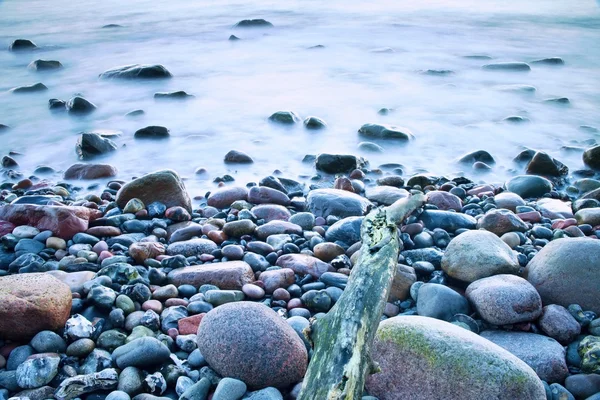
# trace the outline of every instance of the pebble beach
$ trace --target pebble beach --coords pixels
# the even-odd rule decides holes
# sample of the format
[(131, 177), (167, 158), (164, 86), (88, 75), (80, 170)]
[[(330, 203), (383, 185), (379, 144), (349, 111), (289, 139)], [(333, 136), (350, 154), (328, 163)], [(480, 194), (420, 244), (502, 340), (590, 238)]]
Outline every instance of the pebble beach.
[[(362, 400), (505, 399), (600, 400), (600, 146), (597, 142), (599, 100), (590, 88), (574, 81), (595, 73), (570, 50), (559, 51), (564, 42), (549, 42), (542, 53), (496, 57), (493, 48), (456, 55), (456, 70), (443, 67), (446, 55), (409, 72), (424, 90), (461, 91), (457, 103), (472, 95), (465, 86), (485, 83), (503, 95), (474, 106), (486, 122), (473, 123), (467, 112), (440, 121), (438, 135), (489, 130), (491, 136), (463, 137), (462, 143), (432, 144), (436, 110), (418, 111), (421, 104), (392, 103), (385, 88), (385, 104), (372, 105), (348, 110), (344, 122), (330, 97), (316, 100), (318, 107), (303, 107), (298, 93), (276, 98), (282, 106), (260, 109), (261, 93), (249, 98), (243, 85), (247, 112), (206, 101), (208, 96), (223, 100), (213, 77), (206, 77), (207, 91), (200, 94), (197, 78), (173, 59), (172, 66), (144, 62), (107, 66), (78, 82), (88, 95), (64, 76), (74, 66), (48, 57), (66, 53), (43, 36), (13, 38), (0, 26), (0, 39), (7, 41), (0, 62), (8, 62), (15, 83), (24, 71), (42, 82), (16, 85), (5, 76), (0, 79), (0, 100), (10, 103), (0, 116), (0, 399), (39, 400), (290, 400), (298, 398), (314, 349), (310, 328), (331, 311), (344, 292), (361, 255), (361, 224), (369, 212), (424, 193), (427, 203), (409, 216), (399, 229), (400, 252), (385, 307), (370, 353), (380, 371), (367, 377)], [(288, 35), (293, 18), (281, 10), (264, 18), (241, 18), (204, 40), (225, 42), (241, 61), (246, 56), (239, 46)], [(361, 51), (373, 58), (422, 53), (417, 50), (371, 46)], [(219, 111), (236, 123), (246, 112), (258, 120), (227, 136), (231, 126), (215, 117)], [(201, 105), (214, 126), (185, 130)], [(593, 21), (600, 13), (582, 16), (584, 9), (575, 8), (567, 29)], [(309, 36), (314, 45), (301, 47), (303, 52), (328, 51), (324, 36)], [(571, 94), (541, 95), (548, 88), (569, 90), (553, 78), (572, 79)], [(97, 26), (106, 33), (129, 28), (125, 19)], [(10, 111), (25, 102), (34, 110), (30, 121)], [(48, 133), (38, 140), (33, 131), (49, 124)], [(379, 85), (353, 77), (374, 91)], [(376, 7), (364, 15), (386, 15)], [(0, 5), (18, 16), (12, 3)], [(544, 133), (553, 125), (564, 133)], [(464, 68), (477, 70), (468, 80)], [(196, 90), (181, 91), (186, 83)]]

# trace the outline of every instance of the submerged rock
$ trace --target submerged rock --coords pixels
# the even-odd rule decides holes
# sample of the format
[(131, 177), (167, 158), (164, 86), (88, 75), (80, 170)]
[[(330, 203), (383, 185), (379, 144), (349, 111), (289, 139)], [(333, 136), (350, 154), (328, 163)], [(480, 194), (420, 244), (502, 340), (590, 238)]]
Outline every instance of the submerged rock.
[(246, 19), (240, 21), (234, 25), (234, 28), (269, 28), (274, 27), (272, 23), (263, 19)]
[(34, 50), (38, 48), (36, 44), (30, 40), (26, 39), (16, 39), (11, 43), (9, 47), (9, 51), (17, 52), (22, 51), (29, 51)]
[(499, 62), (495, 63), (487, 64), (482, 67), (485, 70), (496, 71), (519, 72), (523, 72), (530, 71), (531, 67), (527, 63), (521, 62)]
[(84, 98), (80, 96), (75, 96), (69, 100), (66, 104), (66, 108), (67, 112), (71, 114), (84, 115), (89, 114), (96, 110), (97, 106)]
[(76, 151), (80, 159), (85, 160), (109, 153), (114, 151), (117, 149), (117, 145), (112, 140), (102, 137), (96, 133), (82, 133), (77, 142), (76, 147)]
[(59, 61), (51, 60), (47, 60), (37, 59), (39, 60), (32, 61), (28, 66), (29, 69), (37, 71), (46, 71), (55, 70), (63, 68), (63, 66)]
[(278, 111), (271, 115), (268, 119), (273, 122), (290, 125), (298, 122), (302, 119), (293, 111)]
[(358, 130), (359, 134), (365, 137), (387, 139), (406, 140), (410, 140), (415, 138), (411, 131), (406, 128), (388, 125), (384, 125), (368, 123), (369, 124), (365, 124)]
[(48, 89), (44, 84), (40, 83), (36, 83), (36, 84), (29, 85), (16, 87), (10, 90), (13, 93), (18, 94), (22, 94), (39, 92), (48, 90)]
[(101, 73), (99, 77), (102, 79), (111, 79), (115, 78), (122, 79), (159, 79), (172, 77), (171, 73), (163, 66), (158, 64), (150, 65), (152, 64), (133, 64), (114, 68)]
[(137, 130), (134, 134), (134, 138), (139, 139), (161, 139), (168, 138), (170, 135), (169, 131), (166, 127), (160, 126), (148, 126)]

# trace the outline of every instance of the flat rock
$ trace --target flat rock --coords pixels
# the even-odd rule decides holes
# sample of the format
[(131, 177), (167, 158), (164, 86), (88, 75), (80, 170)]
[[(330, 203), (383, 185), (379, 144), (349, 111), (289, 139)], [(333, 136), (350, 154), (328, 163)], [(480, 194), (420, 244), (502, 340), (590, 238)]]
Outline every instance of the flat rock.
[(475, 229), (477, 222), (472, 216), (466, 214), (449, 211), (437, 210), (425, 210), (420, 214), (419, 218), (429, 230), (433, 230), (437, 228), (440, 228), (450, 232), (454, 232), (458, 229)]
[(425, 317), (411, 316), (401, 316), (388, 319), (380, 323), (372, 349), (372, 358), (380, 365), (382, 372), (367, 377), (366, 388), (369, 393), (381, 400), (409, 399), (414, 400), (447, 399), (478, 400), (483, 399), (497, 399), (546, 400), (545, 391), (542, 383), (531, 368), (509, 352), (489, 341), (465, 329), (446, 322)]
[(393, 139), (397, 140), (406, 141), (414, 139), (414, 136), (410, 130), (406, 128), (397, 126), (376, 124), (371, 123), (367, 123), (360, 127), (358, 131), (361, 136), (372, 138), (389, 139)]
[(287, 254), (279, 257), (276, 263), (277, 266), (284, 268), (288, 268), (292, 270), (296, 273), (303, 276), (309, 274), (317, 279), (325, 272), (334, 272), (335, 270), (331, 265), (322, 261), (315, 257), (304, 254)]
[(410, 194), (407, 190), (398, 188), (391, 186), (376, 186), (367, 188), (366, 192), (366, 196), (369, 201), (375, 202), (381, 205), (391, 205), (396, 201), (400, 199), (405, 198), (410, 196)]
[(362, 163), (354, 155), (332, 154), (322, 153), (317, 156), (315, 163), (315, 168), (320, 171), (331, 174), (343, 173), (347, 173), (359, 167)]
[(40, 273), (29, 273), (0, 277), (0, 338), (18, 340), (29, 339), (39, 332), (45, 330), (53, 331), (63, 328), (70, 314), (72, 297), (69, 286), (48, 274)]
[(42, 231), (51, 230), (54, 235), (64, 239), (71, 239), (76, 233), (85, 232), (88, 228), (88, 223), (100, 217), (101, 213), (97, 210), (78, 206), (63, 206), (20, 204), (11, 204), (0, 207), (0, 220), (7, 221), (15, 225), (24, 225), (33, 226)]
[(302, 228), (298, 225), (294, 224), (290, 222), (278, 220), (273, 220), (262, 225), (256, 228), (255, 234), (259, 239), (263, 240), (267, 239), (270, 235), (287, 234), (291, 234), (302, 235)]
[(291, 203), (288, 195), (278, 190), (273, 189), (269, 187), (263, 186), (258, 187), (256, 186), (249, 190), (247, 199), (249, 203), (258, 204), (275, 204), (283, 206), (287, 206)]
[(163, 66), (159, 64), (132, 64), (124, 66), (112, 68), (99, 75), (101, 79), (160, 79), (172, 77), (171, 73)]
[(240, 261), (230, 261), (218, 263), (190, 266), (173, 270), (168, 275), (169, 283), (179, 286), (185, 284), (189, 284), (197, 288), (205, 284), (216, 285), (219, 289), (228, 290), (241, 290), (245, 284), (254, 282), (254, 273), (251, 268), (246, 262)]
[(356, 194), (347, 191), (336, 189), (317, 189), (311, 191), (307, 198), (307, 208), (317, 217), (321, 217), (325, 218), (331, 215), (342, 218), (353, 216), (363, 216), (372, 207), (372, 203), (367, 199)]
[(233, 202), (240, 200), (248, 200), (248, 190), (244, 187), (224, 187), (211, 192), (207, 200), (207, 204), (212, 207), (222, 209), (230, 207)]
[(195, 256), (203, 254), (209, 254), (217, 249), (217, 245), (213, 241), (206, 239), (197, 238), (184, 241), (176, 242), (170, 244), (167, 248), (167, 254), (171, 256), (178, 255), (180, 254), (186, 257)]
[(485, 70), (495, 71), (518, 72), (526, 72), (531, 70), (531, 67), (527, 63), (521, 62), (500, 62), (496, 63), (485, 64), (482, 68)]

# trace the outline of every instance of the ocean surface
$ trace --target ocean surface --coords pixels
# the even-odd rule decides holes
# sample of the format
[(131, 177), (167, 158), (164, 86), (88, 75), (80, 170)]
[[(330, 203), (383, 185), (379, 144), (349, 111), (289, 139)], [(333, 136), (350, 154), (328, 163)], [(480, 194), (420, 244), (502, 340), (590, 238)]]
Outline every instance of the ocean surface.
[[(14, 150), (23, 154), (15, 157), (26, 177), (40, 164), (63, 170), (78, 160), (74, 147), (79, 133), (97, 129), (121, 130), (116, 153), (93, 160), (117, 166), (121, 180), (162, 168), (174, 168), (184, 177), (193, 197), (214, 186), (212, 178), (231, 173), (239, 184), (260, 179), (278, 169), (288, 178), (309, 177), (315, 173), (313, 165), (302, 163), (303, 156), (322, 152), (360, 155), (369, 159), (371, 167), (390, 162), (403, 164), (406, 177), (419, 171), (451, 176), (462, 173), (479, 181), (500, 182), (519, 171), (512, 159), (525, 147), (546, 151), (573, 169), (583, 168), (580, 148), (590, 147), (600, 134), (581, 125), (600, 128), (600, 3), (592, 0), (479, 0), (337, 1), (188, 1), (140, 0), (123, 1), (0, 0), (0, 92), (0, 122), (13, 128), (0, 135), (0, 156)], [(381, 153), (366, 153), (356, 147), (364, 139), (356, 132), (362, 124), (372, 122), (407, 127), (417, 138), (409, 143), (378, 142), (385, 150)], [(146, 82), (97, 79), (108, 68), (134, 63), (163, 64), (173, 75), (172, 79)], [(77, 117), (49, 112), (49, 98), (67, 99), (79, 93), (99, 107), (89, 116)], [(303, 118), (316, 115), (327, 122), (328, 129), (313, 132), (300, 123), (290, 128), (268, 122), (269, 115), (280, 110), (293, 110)], [(503, 72), (482, 70), (484, 63), (511, 61), (529, 62), (548, 57), (562, 57), (565, 66), (531, 65), (531, 72)], [(462, 154), (481, 149), (489, 151), (497, 162), (491, 171), (483, 174), (455, 162)], [(150, 124), (169, 127), (172, 137), (165, 141), (134, 141), (133, 132)], [(231, 149), (244, 151), (256, 161), (248, 166), (225, 165), (222, 157)], [(26, 65), (37, 58), (61, 61), (63, 70), (42, 73), (29, 70)], [(154, 92), (183, 90), (196, 96), (188, 101), (164, 102), (153, 99)], [(242, 29), (233, 27), (239, 20), (263, 17), (275, 26), (269, 29)], [(41, 48), (34, 52), (12, 53), (6, 49), (17, 38), (30, 39)], [(12, 87), (42, 82), (50, 89), (45, 92), (19, 95), (9, 92)], [(506, 90), (506, 85), (531, 85), (537, 89), (532, 94)], [(567, 96), (570, 105), (552, 105), (544, 99)], [(529, 123), (513, 124), (502, 120), (515, 115), (529, 118)], [(146, 115), (135, 119), (125, 117), (126, 112), (142, 108)], [(207, 168), (208, 180), (193, 173), (199, 167)], [(430, 75), (427, 70), (445, 70), (453, 73)], [(387, 116), (377, 114), (381, 107), (393, 109)], [(243, 40), (228, 41), (232, 33)], [(102, 28), (108, 24), (119, 24), (117, 28)]]

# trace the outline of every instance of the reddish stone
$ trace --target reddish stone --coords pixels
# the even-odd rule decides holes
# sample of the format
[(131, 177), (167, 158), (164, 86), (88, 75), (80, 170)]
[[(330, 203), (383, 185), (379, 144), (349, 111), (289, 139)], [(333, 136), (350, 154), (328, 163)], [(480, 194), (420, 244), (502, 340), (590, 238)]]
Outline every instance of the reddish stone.
[(108, 251), (109, 248), (106, 242), (102, 240), (101, 240), (93, 246), (92, 251), (99, 255), (104, 251)]
[(448, 192), (442, 191), (432, 191), (427, 194), (428, 203), (437, 206), (441, 210), (451, 210), (460, 211), (462, 208), (462, 203), (461, 199), (457, 196)]
[(85, 232), (87, 233), (94, 236), (99, 237), (110, 237), (117, 236), (121, 235), (121, 231), (118, 227), (106, 226), (98, 226), (90, 228)]
[(199, 256), (199, 260), (203, 262), (212, 262), (215, 258), (213, 255), (209, 254), (203, 254)]
[(570, 226), (574, 226), (577, 225), (577, 221), (573, 217), (568, 219), (554, 221), (552, 225), (552, 229), (564, 229)]
[(167, 332), (168, 336), (172, 338), (173, 340), (177, 340), (176, 339), (179, 334), (178, 329), (174, 328), (169, 328)]
[(361, 180), (364, 179), (365, 175), (363, 171), (358, 169), (354, 169), (349, 175), (350, 179), (357, 179)]
[(493, 196), (494, 191), (495, 191), (494, 187), (493, 187), (489, 185), (482, 185), (474, 188), (468, 191), (467, 192), (468, 195), (475, 195), (480, 196), (485, 193), (491, 193)]
[(6, 205), (0, 208), (0, 219), (11, 222), (16, 225), (26, 225), (33, 226), (41, 231), (48, 230), (52, 231), (55, 236), (65, 239), (70, 239), (77, 233), (87, 231), (89, 222), (103, 216), (100, 211), (78, 206), (57, 206), (41, 205), (20, 204), (16, 205)]
[(139, 264), (143, 265), (144, 261), (151, 258), (155, 258), (161, 255), (165, 255), (165, 247), (162, 243), (156, 242), (138, 242), (132, 244), (129, 248), (129, 253), (132, 258)]
[(413, 223), (402, 226), (401, 231), (405, 233), (407, 233), (412, 237), (422, 232), (424, 228), (422, 224), (420, 223)]
[(148, 211), (145, 209), (143, 209), (136, 212), (135, 215), (137, 219), (147, 219), (148, 217)]
[(351, 180), (345, 177), (340, 177), (335, 180), (334, 187), (336, 189), (348, 191), (354, 193), (354, 188), (352, 184)]
[(531, 212), (518, 213), (517, 216), (521, 218), (523, 221), (536, 223), (534, 222), (540, 222), (542, 218), (540, 213), (537, 211), (529, 211)]
[(262, 283), (264, 291), (268, 294), (272, 294), (276, 289), (281, 288), (286, 288), (293, 284), (295, 281), (294, 271), (289, 268), (283, 268), (281, 269), (265, 271), (260, 274), (260, 281), (255, 282), (259, 286), (258, 282)]
[(84, 203), (83, 202), (82, 206), (88, 208), (97, 209), (99, 208), (98, 204), (95, 203), (90, 201), (88, 201)]
[(182, 306), (186, 307), (189, 303), (188, 301), (184, 299), (174, 298), (169, 298), (164, 302), (165, 306), (165, 307)]
[(301, 299), (297, 298), (292, 298), (294, 299), (290, 299), (287, 304), (287, 309), (290, 310), (295, 308), (299, 308), (303, 307), (303, 303), (302, 303)]
[(111, 252), (107, 251), (102, 251), (99, 256), (99, 261), (103, 261), (103, 260), (111, 257), (114, 255)]
[(173, 221), (182, 222), (191, 220), (191, 216), (185, 208), (178, 206), (174, 206), (176, 207), (171, 207), (166, 210), (165, 212), (165, 216)]
[(0, 220), (0, 237), (10, 233), (14, 230), (15, 226), (15, 225), (7, 221)]
[(183, 318), (178, 321), (178, 329), (180, 334), (182, 335), (197, 334), (198, 328), (200, 324), (206, 313), (203, 313), (195, 315), (189, 317)]
[(179, 286), (185, 284), (190, 284), (197, 288), (204, 284), (212, 284), (224, 290), (241, 290), (244, 284), (254, 282), (254, 275), (252, 269), (248, 264), (242, 261), (230, 261), (228, 262), (190, 266), (173, 270), (168, 274), (169, 282)]
[(23, 179), (16, 184), (12, 186), (13, 191), (14, 190), (19, 189), (26, 189), (30, 188), (33, 184), (33, 182), (29, 179)]
[(290, 204), (290, 200), (286, 193), (267, 187), (262, 186), (260, 187), (254, 186), (249, 190), (248, 195), (248, 202), (255, 204), (275, 204), (284, 206), (288, 206)]
[(202, 227), (202, 232), (204, 235), (208, 235), (208, 233), (212, 231), (218, 230), (220, 229), (216, 226), (211, 224), (204, 224)]
[(162, 313), (163, 307), (161, 302), (157, 300), (152, 299), (144, 302), (141, 307), (143, 311), (152, 310), (158, 314)]
[(72, 299), (71, 291), (68, 285), (48, 274), (42, 273), (30, 273), (0, 277), (0, 338), (16, 340), (28, 340), (42, 330), (57, 330), (63, 328), (70, 314)]
[(227, 237), (224, 232), (223, 232), (219, 230), (214, 230), (212, 231), (211, 231), (207, 234), (208, 238), (212, 240), (214, 242), (219, 245), (224, 242), (227, 238)]
[(271, 204), (262, 204), (257, 206), (253, 207), (251, 211), (255, 214), (258, 219), (263, 219), (268, 222), (275, 220), (280, 220), (287, 221), (291, 217), (291, 213), (288, 209), (281, 205)]
[(215, 191), (210, 194), (207, 200), (208, 205), (215, 208), (222, 209), (230, 207), (232, 203), (238, 200), (248, 200), (248, 190), (243, 187), (224, 187)]
[(180, 177), (175, 171), (169, 170), (163, 170), (145, 175), (123, 185), (116, 195), (116, 203), (122, 210), (130, 199), (137, 198), (147, 205), (156, 201), (163, 203), (167, 208), (175, 206), (181, 206), (190, 212), (192, 211), (191, 200)]
[(117, 169), (111, 165), (107, 164), (91, 164), (77, 163), (70, 166), (64, 173), (63, 178), (72, 180), (75, 179), (87, 180), (104, 178), (117, 176)]
[(317, 279), (325, 272), (332, 272), (336, 270), (331, 265), (311, 256), (304, 254), (287, 254), (278, 258), (276, 265), (285, 268), (291, 268), (296, 274), (305, 275), (309, 274)]

